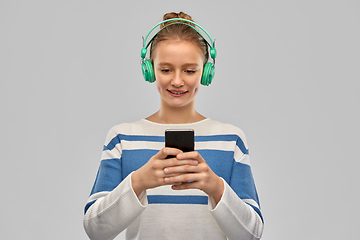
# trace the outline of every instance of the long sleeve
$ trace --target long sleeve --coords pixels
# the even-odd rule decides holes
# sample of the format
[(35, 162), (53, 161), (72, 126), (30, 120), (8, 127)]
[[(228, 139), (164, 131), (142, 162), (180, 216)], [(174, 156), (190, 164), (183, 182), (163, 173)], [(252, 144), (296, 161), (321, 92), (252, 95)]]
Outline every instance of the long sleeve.
[(131, 186), (131, 173), (112, 191), (105, 196), (97, 200), (87, 211), (84, 218), (84, 227), (90, 239), (94, 240), (99, 239), (99, 240), (112, 239), (129, 226), (142, 212), (146, 208), (147, 202), (146, 194), (144, 194), (138, 199)]
[(222, 199), (215, 207), (216, 208), (210, 210), (211, 214), (213, 215), (219, 226), (229, 240), (255, 240), (260, 239), (262, 234), (263, 228), (263, 224), (262, 220), (259, 215), (255, 212), (253, 208), (238, 197), (228, 184), (224, 181), (225, 188)]
[(134, 192), (131, 185), (131, 173), (124, 180), (122, 174), (121, 154), (122, 152), (120, 138), (112, 128), (108, 134), (102, 155), (102, 159), (100, 165), (94, 185), (85, 208), (85, 214), (83, 223), (86, 232), (91, 240), (97, 239), (102, 240), (115, 238), (121, 232), (131, 224), (141, 213), (147, 207), (147, 198), (145, 192), (138, 198)]
[(256, 190), (250, 165), (248, 151), (245, 140), (245, 136), (243, 136), (244, 141), (240, 138), (237, 139), (234, 155), (234, 159), (231, 176), (229, 184), (223, 179), (225, 189), (222, 197), (216, 206), (213, 201), (213, 207), (210, 211), (216, 220), (218, 224), (229, 240), (253, 240), (260, 239), (263, 231), (263, 221), (260, 209), (258, 196)]

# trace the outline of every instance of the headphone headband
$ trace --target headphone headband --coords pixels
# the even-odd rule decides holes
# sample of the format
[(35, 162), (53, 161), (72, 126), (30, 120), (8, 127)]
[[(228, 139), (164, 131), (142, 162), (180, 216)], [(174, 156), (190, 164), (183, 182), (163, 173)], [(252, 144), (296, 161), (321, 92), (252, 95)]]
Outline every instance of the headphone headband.
[[(187, 25), (191, 27), (200, 34), (201, 37), (203, 38), (210, 48), (210, 54), (213, 59), (215, 59), (216, 55), (215, 42), (207, 31), (202, 27), (198, 24), (192, 21), (186, 19), (180, 18), (171, 18), (173, 19), (168, 19), (161, 22), (155, 25), (149, 32), (143, 40), (143, 47), (141, 53), (141, 58), (144, 59), (146, 55), (147, 51), (147, 49), (150, 44), (156, 36), (157, 34), (154, 35), (146, 45), (146, 43), (149, 36), (153, 30), (161, 24), (173, 21), (181, 21), (180, 23), (178, 22), (170, 23), (173, 24), (183, 24)], [(200, 32), (200, 31), (190, 24), (193, 24), (199, 28), (207, 35), (210, 40), (210, 44), (204, 37)], [(163, 29), (159, 30), (160, 31)]]

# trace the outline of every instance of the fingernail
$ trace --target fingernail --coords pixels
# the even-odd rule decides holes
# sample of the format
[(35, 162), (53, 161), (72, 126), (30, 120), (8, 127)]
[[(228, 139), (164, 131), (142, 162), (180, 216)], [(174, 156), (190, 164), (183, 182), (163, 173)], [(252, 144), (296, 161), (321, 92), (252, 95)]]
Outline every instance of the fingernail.
[(180, 158), (184, 155), (180, 153), (181, 154), (176, 155), (179, 157), (177, 158)]
[(168, 173), (169, 171), (168, 167), (167, 169), (166, 167), (164, 170), (165, 173)]
[(167, 178), (164, 178), (165, 183), (166, 182), (169, 182), (170, 180), (170, 179), (166, 177)]

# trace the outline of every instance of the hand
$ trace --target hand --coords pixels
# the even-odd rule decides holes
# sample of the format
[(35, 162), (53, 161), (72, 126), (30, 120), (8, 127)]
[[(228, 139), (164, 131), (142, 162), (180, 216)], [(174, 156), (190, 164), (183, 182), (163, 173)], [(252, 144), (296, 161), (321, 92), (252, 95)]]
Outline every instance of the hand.
[(166, 176), (164, 180), (166, 184), (173, 184), (172, 189), (176, 190), (191, 189), (199, 189), (203, 191), (208, 195), (213, 197), (217, 204), (220, 200), (224, 191), (224, 187), (223, 180), (213, 172), (201, 155), (198, 152), (194, 151), (179, 154), (175, 157), (180, 161), (196, 161), (199, 163), (196, 165), (185, 165), (171, 166), (165, 167), (164, 172)]
[(173, 155), (175, 156), (182, 153), (182, 151), (178, 149), (165, 147), (152, 157), (151, 157), (147, 163), (133, 173), (131, 178), (132, 184), (133, 189), (137, 196), (147, 189), (154, 188), (159, 186), (166, 185), (164, 179), (167, 175), (167, 177), (177, 176), (179, 174), (165, 174), (164, 169), (168, 167), (185, 166), (183, 167), (195, 166), (198, 164), (198, 160), (188, 159), (182, 159), (174, 158), (164, 159), (169, 155)]

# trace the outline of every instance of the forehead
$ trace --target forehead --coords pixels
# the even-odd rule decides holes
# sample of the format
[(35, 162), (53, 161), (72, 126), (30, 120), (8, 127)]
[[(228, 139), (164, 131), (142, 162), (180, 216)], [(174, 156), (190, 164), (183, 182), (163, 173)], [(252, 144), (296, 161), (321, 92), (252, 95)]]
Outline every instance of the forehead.
[(179, 62), (198, 63), (204, 63), (204, 58), (203, 54), (201, 50), (198, 46), (191, 42), (184, 40), (166, 40), (158, 43), (156, 47), (153, 52), (153, 59), (154, 63), (162, 62), (175, 63)]

